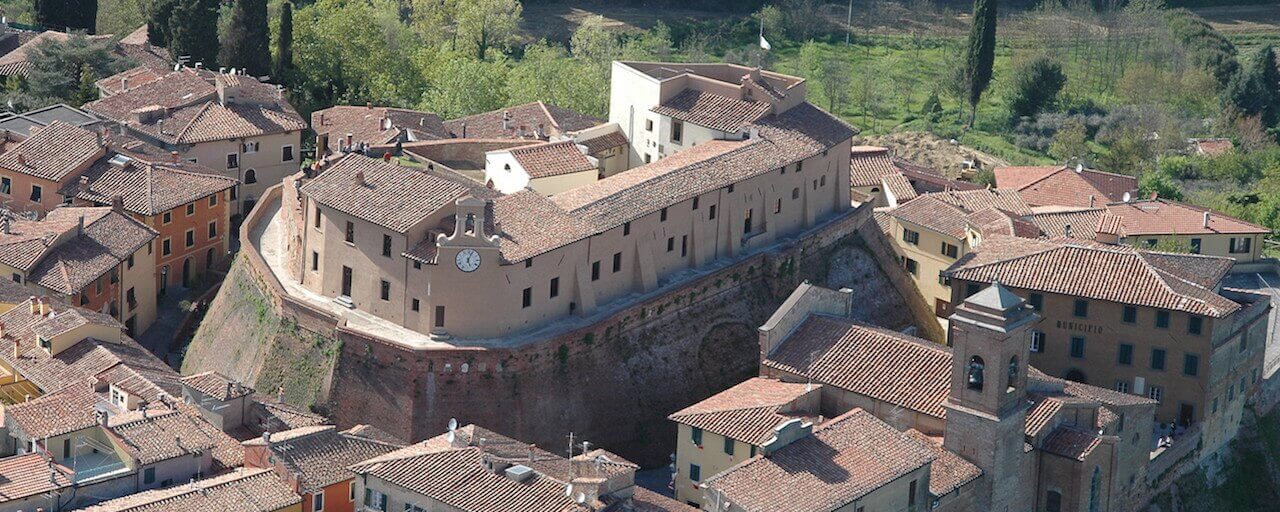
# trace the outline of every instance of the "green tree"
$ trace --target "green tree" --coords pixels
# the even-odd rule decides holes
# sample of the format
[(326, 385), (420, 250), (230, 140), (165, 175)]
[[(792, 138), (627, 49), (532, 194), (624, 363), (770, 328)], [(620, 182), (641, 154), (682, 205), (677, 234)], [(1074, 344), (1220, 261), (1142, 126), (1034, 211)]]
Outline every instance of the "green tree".
[(1080, 119), (1073, 117), (1066, 120), (1054, 135), (1048, 153), (1061, 161), (1083, 163), (1087, 162), (1091, 153), (1087, 144), (1088, 138), (1087, 129)]
[[(342, 103), (362, 104), (369, 101), (390, 106), (412, 106), (421, 100), (430, 68), (440, 60), (438, 48), (421, 45), (413, 30), (398, 20), (397, 4), (384, 0), (354, 2), (343, 0), (319, 0), (294, 10), (293, 29), (294, 98), (301, 110), (312, 110)], [(405, 65), (406, 55), (411, 65)]]
[(74, 34), (64, 41), (48, 39), (34, 46), (28, 55), (32, 65), (25, 82), (26, 93), (34, 97), (51, 98), (77, 105), (96, 98), (96, 88), (91, 85), (100, 79), (125, 69), (129, 63), (115, 56), (112, 51), (113, 43), (109, 40), (94, 40), (79, 34)]
[(169, 19), (169, 39), (168, 49), (172, 58), (189, 57), (189, 63), (202, 63), (209, 68), (215, 65), (218, 52), (218, 0), (178, 0)]
[(1011, 115), (1011, 124), (1024, 117), (1032, 117), (1056, 104), (1058, 95), (1065, 85), (1067, 80), (1060, 64), (1047, 56), (1041, 55), (1020, 65), (1013, 75), (1014, 77), (1006, 99)]
[(272, 73), (279, 83), (288, 83), (293, 66), (293, 59), (292, 46), (293, 42), (292, 15), (292, 3), (287, 1), (281, 5), (275, 48), (276, 46), (274, 65)]
[(457, 55), (453, 55), (440, 62), (427, 79), (431, 81), (431, 86), (419, 108), (439, 113), (444, 118), (455, 118), (498, 109), (508, 104), (507, 90), (508, 70), (506, 61), (482, 61)]
[(151, 44), (158, 47), (164, 48), (168, 46), (171, 35), (170, 24), (170, 20), (177, 5), (177, 0), (154, 0), (151, 6), (150, 14), (147, 21), (148, 27), (148, 39)]
[(1183, 192), (1177, 183), (1167, 172), (1158, 171), (1144, 173), (1138, 180), (1139, 186), (1139, 194), (1145, 197), (1149, 197), (1151, 193), (1156, 193), (1160, 197), (1173, 200), (1183, 200)]
[(268, 21), (266, 0), (235, 0), (230, 15), (228, 29), (221, 34), (218, 62), (223, 66), (239, 69), (252, 76), (268, 75), (272, 70)]
[(937, 90), (935, 88), (927, 98), (923, 104), (920, 111), (921, 115), (925, 116), (930, 122), (937, 122), (941, 116), (943, 109)]
[(632, 35), (626, 39), (621, 48), (621, 58), (629, 60), (666, 60), (670, 58), (674, 44), (670, 27), (660, 20), (648, 31)]
[(467, 43), (474, 51), (477, 58), (483, 60), (487, 57), (489, 48), (504, 48), (515, 39), (522, 12), (522, 6), (519, 0), (462, 0), (459, 4), (457, 15), (457, 36)]
[(1136, 176), (1141, 176), (1150, 166), (1154, 155), (1150, 143), (1140, 129), (1125, 129), (1125, 130), (1111, 141), (1107, 152), (1099, 156), (1098, 162), (1103, 171)]
[(98, 7), (97, 0), (33, 0), (33, 13), (35, 22), (50, 29), (61, 31), (83, 30), (91, 34), (95, 32)]
[(781, 9), (773, 5), (766, 5), (754, 14), (754, 17), (763, 29), (766, 38), (779, 42), (786, 35), (785, 28), (786, 21), (785, 16)]
[(580, 58), (572, 57), (560, 46), (540, 41), (525, 48), (524, 57), (510, 69), (508, 81), (508, 102), (514, 104), (520, 104), (538, 100), (595, 116), (606, 117), (608, 112), (608, 94), (609, 90), (608, 75), (600, 72), (597, 63), (582, 62)]
[(982, 95), (990, 84), (993, 72), (998, 0), (975, 0), (971, 29), (969, 34), (965, 58), (964, 77), (964, 84), (970, 109), (968, 126), (972, 126), (976, 119), (977, 107)]
[(816, 83), (827, 103), (827, 111), (838, 112), (848, 98), (853, 75), (849, 63), (839, 55), (830, 55), (822, 51), (821, 46), (810, 40), (801, 47), (799, 58), (800, 65), (806, 78), (811, 83)]
[(1261, 114), (1263, 124), (1267, 126), (1277, 126), (1280, 122), (1280, 64), (1277, 59), (1273, 46), (1268, 45), (1258, 53), (1253, 64), (1252, 72), (1258, 75), (1263, 88), (1263, 102)]
[(607, 68), (611, 62), (620, 52), (619, 36), (604, 27), (604, 18), (598, 14), (585, 19), (574, 32), (571, 38), (570, 46), (573, 56), (596, 65), (602, 65)]

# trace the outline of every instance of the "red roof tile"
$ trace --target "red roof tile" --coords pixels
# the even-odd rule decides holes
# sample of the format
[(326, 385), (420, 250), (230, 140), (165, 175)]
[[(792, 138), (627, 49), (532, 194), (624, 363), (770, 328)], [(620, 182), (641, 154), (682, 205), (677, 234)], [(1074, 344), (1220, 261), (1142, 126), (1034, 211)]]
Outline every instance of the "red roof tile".
[(1137, 190), (1137, 179), (1131, 176), (1103, 172), (1090, 169), (1076, 170), (1067, 166), (1050, 167), (999, 167), (994, 170), (997, 187), (1016, 189), (1028, 203), (1035, 205), (1054, 205), (1084, 207), (1099, 207), (1108, 202), (1122, 201), (1127, 193), (1131, 194)]
[(796, 383), (788, 383), (766, 378), (752, 378), (669, 416), (671, 420), (743, 442), (758, 445), (769, 439), (778, 425), (788, 420), (799, 417), (811, 418), (818, 416), (816, 399), (809, 408), (795, 402), (808, 394), (819, 390), (821, 386)]
[(572, 141), (559, 141), (561, 142), (541, 143), (509, 149), (510, 153), (532, 179), (542, 178), (595, 170), (596, 166), (578, 148), (576, 143)]
[(652, 108), (653, 112), (696, 125), (724, 132), (736, 132), (746, 126), (759, 120), (770, 113), (772, 108), (768, 102), (744, 101), (694, 89), (687, 89), (659, 105)]
[(1153, 199), (1107, 204), (1106, 209), (1108, 213), (1119, 218), (1122, 226), (1124, 236), (1163, 235), (1232, 234), (1267, 234), (1271, 232), (1268, 228), (1230, 217), (1224, 214), (1194, 205), (1161, 199)]

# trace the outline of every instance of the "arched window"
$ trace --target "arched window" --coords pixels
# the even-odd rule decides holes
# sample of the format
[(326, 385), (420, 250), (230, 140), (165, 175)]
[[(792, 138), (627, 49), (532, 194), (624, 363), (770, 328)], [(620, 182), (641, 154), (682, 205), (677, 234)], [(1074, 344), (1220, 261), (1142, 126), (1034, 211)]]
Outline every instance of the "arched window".
[(792, 195), (792, 199), (798, 199), (800, 194), (800, 190), (797, 186), (797, 188), (793, 188)]
[(467, 214), (465, 222), (465, 232), (468, 234), (474, 234), (476, 226), (475, 225), (475, 214)]
[(1019, 363), (1018, 358), (1015, 354), (1010, 360), (1007, 370), (1007, 392), (1011, 392), (1017, 388), (1017, 380), (1019, 369)]
[(245, 184), (252, 184), (257, 182), (256, 176), (256, 172), (254, 169), (250, 169), (245, 172)]
[(1099, 512), (1101, 509), (1101, 473), (1100, 466), (1095, 466), (1091, 479), (1089, 494), (1089, 499), (1088, 512)]
[(1047, 492), (1046, 503), (1046, 512), (1061, 512), (1062, 508), (1061, 504), (1062, 502), (1062, 495), (1060, 492), (1051, 490)]
[(876, 187), (874, 187), (869, 191), (872, 193), (876, 193), (880, 191), (880, 189)]
[(982, 391), (984, 383), (984, 370), (985, 366), (982, 358), (978, 356), (974, 356), (969, 360), (968, 367), (967, 384), (969, 389)]

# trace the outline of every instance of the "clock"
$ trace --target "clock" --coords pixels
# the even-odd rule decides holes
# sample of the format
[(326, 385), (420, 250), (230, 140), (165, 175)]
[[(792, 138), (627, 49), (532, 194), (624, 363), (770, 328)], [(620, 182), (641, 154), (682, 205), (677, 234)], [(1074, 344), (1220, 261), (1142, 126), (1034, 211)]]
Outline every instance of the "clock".
[(457, 253), (455, 260), (457, 267), (464, 272), (473, 272), (481, 265), (481, 256), (475, 249), (463, 249)]

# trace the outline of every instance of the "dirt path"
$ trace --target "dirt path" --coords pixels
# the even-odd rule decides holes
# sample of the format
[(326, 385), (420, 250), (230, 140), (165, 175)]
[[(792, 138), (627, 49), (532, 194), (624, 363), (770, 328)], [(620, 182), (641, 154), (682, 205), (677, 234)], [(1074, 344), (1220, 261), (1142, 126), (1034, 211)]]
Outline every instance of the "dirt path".
[(1193, 12), (1202, 17), (1216, 30), (1226, 33), (1250, 33), (1269, 32), (1280, 33), (1280, 4), (1267, 5), (1225, 6), (1192, 9)]

